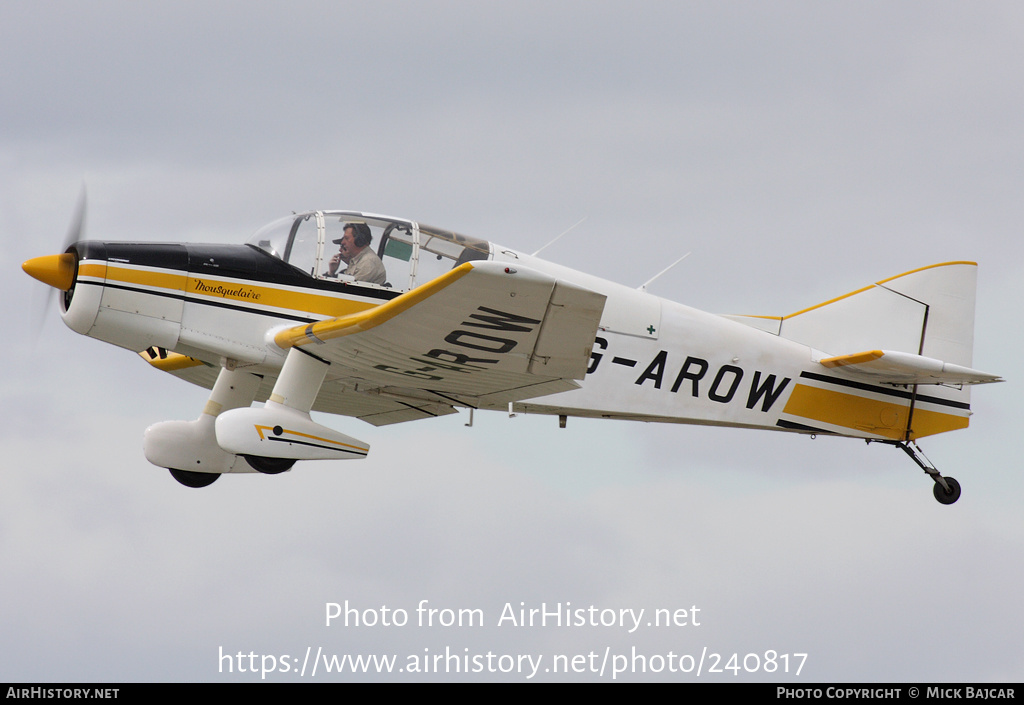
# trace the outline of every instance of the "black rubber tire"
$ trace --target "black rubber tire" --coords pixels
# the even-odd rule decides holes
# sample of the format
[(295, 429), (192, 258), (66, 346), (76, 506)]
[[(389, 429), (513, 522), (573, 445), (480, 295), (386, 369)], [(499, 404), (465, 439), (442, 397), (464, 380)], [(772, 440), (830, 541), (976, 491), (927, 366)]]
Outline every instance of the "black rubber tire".
[(220, 477), (219, 473), (196, 472), (174, 469), (168, 469), (173, 478), (181, 484), (191, 488), (201, 488), (209, 486)]
[(261, 473), (270, 475), (283, 473), (290, 470), (297, 460), (291, 459), (274, 458), (262, 456), (243, 455), (242, 456), (251, 467)]
[(961, 488), (959, 483), (953, 477), (944, 476), (943, 478), (949, 486), (950, 490), (948, 493), (938, 482), (934, 483), (933, 492), (935, 499), (942, 504), (946, 505), (950, 505), (956, 502), (961, 497)]

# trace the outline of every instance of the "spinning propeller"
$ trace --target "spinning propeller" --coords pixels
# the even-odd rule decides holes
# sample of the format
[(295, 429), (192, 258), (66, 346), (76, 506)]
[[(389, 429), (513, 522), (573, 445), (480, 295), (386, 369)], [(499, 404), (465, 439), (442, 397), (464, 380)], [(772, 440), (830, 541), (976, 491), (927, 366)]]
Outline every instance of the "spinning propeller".
[(37, 340), (42, 328), (45, 312), (49, 307), (56, 289), (65, 292), (65, 306), (70, 302), (67, 293), (73, 289), (77, 263), (77, 255), (72, 249), (75, 244), (80, 241), (84, 226), (86, 207), (86, 192), (84, 184), (71, 223), (64, 240), (60, 254), (43, 256), (30, 259), (22, 264), (23, 270), (32, 277), (52, 287), (44, 301), (44, 307), (35, 317), (38, 322), (36, 333)]

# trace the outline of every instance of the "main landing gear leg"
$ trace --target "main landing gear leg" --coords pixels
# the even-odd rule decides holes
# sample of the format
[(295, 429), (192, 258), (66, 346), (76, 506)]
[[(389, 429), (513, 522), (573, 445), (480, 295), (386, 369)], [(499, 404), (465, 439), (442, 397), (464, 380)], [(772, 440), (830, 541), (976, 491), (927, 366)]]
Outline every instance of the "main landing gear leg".
[(222, 473), (233, 472), (238, 462), (237, 457), (221, 448), (216, 440), (215, 427), (216, 419), (222, 412), (249, 407), (258, 392), (261, 376), (237, 370), (222, 368), (207, 402), (198, 418), (192, 421), (166, 421), (152, 425), (145, 432), (143, 447), (146, 458), (155, 465), (167, 468), (178, 482), (193, 488), (205, 487), (218, 479)]
[(944, 476), (935, 468), (916, 444), (899, 441), (879, 440), (875, 442), (885, 443), (900, 448), (911, 457), (934, 482), (933, 493), (936, 500), (942, 504), (947, 505), (953, 504), (960, 498), (961, 490), (959, 482), (952, 477)]

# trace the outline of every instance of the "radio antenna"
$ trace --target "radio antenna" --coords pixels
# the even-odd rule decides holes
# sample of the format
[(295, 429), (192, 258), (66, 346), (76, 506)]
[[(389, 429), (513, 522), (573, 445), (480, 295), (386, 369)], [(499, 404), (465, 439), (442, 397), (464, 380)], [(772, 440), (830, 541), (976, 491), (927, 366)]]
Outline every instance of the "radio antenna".
[(588, 216), (584, 216), (583, 218), (566, 230), (560, 234), (543, 246), (534, 252), (533, 252), (531, 256), (537, 256), (539, 253), (558, 240), (563, 236), (574, 229), (581, 224), (586, 220)]
[(646, 287), (674, 267), (680, 262), (688, 257), (693, 252), (688, 252), (679, 258), (667, 267), (646, 282), (638, 288), (641, 291), (646, 291)]

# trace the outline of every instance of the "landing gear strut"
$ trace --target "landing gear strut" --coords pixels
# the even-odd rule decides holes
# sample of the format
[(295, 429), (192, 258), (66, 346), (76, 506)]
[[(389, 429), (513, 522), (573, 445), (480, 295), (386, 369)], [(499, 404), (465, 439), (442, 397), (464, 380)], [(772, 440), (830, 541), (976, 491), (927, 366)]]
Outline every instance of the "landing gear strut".
[(910, 456), (934, 482), (933, 493), (936, 500), (942, 504), (947, 505), (953, 504), (961, 497), (961, 487), (958, 481), (951, 477), (941, 475), (939, 471), (934, 467), (915, 442), (908, 442), (884, 440), (876, 440), (872, 442), (879, 442), (898, 447)]

